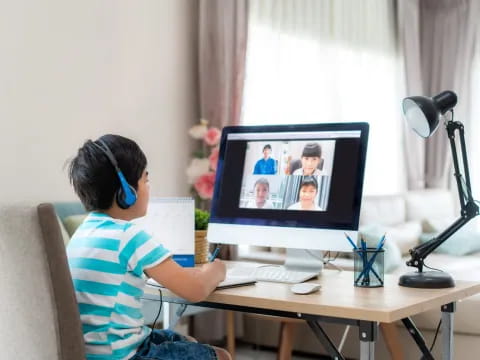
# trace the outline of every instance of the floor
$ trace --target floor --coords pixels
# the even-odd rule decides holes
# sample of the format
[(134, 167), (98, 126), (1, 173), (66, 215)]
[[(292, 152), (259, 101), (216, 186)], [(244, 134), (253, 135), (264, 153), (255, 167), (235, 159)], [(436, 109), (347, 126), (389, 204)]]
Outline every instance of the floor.
[[(236, 353), (235, 360), (276, 360), (276, 352), (274, 349), (260, 348), (256, 348), (249, 344), (236, 344)], [(328, 357), (316, 356), (305, 354), (295, 354), (292, 356), (292, 360), (312, 360), (331, 359)]]

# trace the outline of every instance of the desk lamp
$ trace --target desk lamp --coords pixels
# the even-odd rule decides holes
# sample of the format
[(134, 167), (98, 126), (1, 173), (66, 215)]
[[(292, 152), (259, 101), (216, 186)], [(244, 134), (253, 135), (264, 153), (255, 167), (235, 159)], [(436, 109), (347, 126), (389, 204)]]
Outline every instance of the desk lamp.
[[(442, 117), (447, 131), (453, 158), (454, 174), (459, 194), (461, 211), (460, 218), (437, 236), (422, 244), (410, 250), (411, 259), (407, 261), (407, 266), (416, 267), (417, 271), (402, 275), (399, 280), (399, 285), (407, 287), (420, 288), (446, 288), (456, 286), (453, 278), (448, 274), (442, 271), (423, 271), (425, 258), (471, 219), (479, 214), (479, 208), (472, 196), (466, 150), (463, 123), (453, 120), (453, 109), (457, 102), (457, 95), (452, 91), (444, 91), (432, 98), (420, 96), (407, 97), (403, 101), (403, 112), (410, 127), (419, 135), (424, 138), (430, 137), (436, 130)], [(464, 179), (461, 175), (455, 139), (455, 131), (458, 131), (461, 149), (461, 160), (463, 165)], [(448, 111), (451, 115), (450, 120), (445, 115)]]

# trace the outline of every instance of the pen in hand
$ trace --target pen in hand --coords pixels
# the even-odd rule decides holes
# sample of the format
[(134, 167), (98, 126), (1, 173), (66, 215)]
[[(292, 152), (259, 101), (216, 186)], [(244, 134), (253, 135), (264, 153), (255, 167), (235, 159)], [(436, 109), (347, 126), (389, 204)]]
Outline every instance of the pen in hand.
[(209, 262), (213, 262), (218, 255), (220, 250), (220, 245), (217, 245), (209, 259)]

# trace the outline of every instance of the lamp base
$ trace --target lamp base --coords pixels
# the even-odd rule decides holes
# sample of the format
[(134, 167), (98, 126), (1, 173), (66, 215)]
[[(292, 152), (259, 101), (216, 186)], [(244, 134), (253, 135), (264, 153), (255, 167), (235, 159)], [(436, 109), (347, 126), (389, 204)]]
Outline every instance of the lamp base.
[(412, 272), (402, 275), (399, 279), (399, 285), (401, 286), (415, 288), (446, 288), (455, 287), (455, 283), (453, 278), (447, 273), (438, 271), (431, 271), (421, 272), (415, 271), (417, 272)]

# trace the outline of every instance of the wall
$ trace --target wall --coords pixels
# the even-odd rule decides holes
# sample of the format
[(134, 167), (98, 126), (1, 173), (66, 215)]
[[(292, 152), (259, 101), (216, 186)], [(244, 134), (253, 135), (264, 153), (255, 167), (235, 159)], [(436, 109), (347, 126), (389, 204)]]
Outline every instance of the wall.
[(167, 196), (186, 195), (188, 191), (184, 173), (190, 151), (187, 130), (196, 120), (197, 108), (195, 67), (196, 63), (196, 5), (192, 0), (96, 1), (22, 0), (1, 3), (0, 11), (0, 202), (17, 201), (35, 202), (76, 199), (69, 183), (64, 165), (86, 138), (95, 138), (105, 133), (115, 133), (130, 137), (138, 142), (148, 156), (152, 195)]

